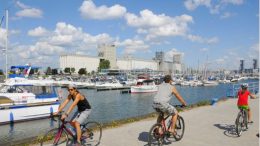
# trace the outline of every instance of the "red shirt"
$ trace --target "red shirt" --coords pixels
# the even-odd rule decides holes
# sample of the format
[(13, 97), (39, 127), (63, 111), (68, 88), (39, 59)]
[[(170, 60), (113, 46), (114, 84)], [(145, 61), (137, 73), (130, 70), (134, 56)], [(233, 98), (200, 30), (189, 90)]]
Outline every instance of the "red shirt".
[(250, 94), (250, 93), (247, 89), (243, 94), (241, 89), (238, 93), (238, 100), (237, 105), (239, 106), (248, 105), (248, 97)]

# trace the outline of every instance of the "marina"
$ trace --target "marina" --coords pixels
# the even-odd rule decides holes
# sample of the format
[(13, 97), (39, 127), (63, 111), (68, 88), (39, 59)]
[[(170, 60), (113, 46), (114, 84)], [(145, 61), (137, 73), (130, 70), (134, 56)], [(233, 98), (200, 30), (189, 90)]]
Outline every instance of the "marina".
[[(152, 107), (153, 97), (156, 93), (130, 94), (123, 94), (120, 92), (124, 90), (107, 90), (98, 92), (92, 89), (80, 89), (79, 91), (85, 95), (86, 95), (93, 109), (90, 115), (89, 120), (95, 120), (102, 123), (109, 123), (117, 120), (124, 119), (132, 117), (136, 117), (148, 114), (154, 112), (154, 110)], [(55, 126), (57, 123), (52, 121), (48, 119), (37, 120), (19, 123), (15, 124), (12, 126), (8, 124), (0, 126), (2, 132), (0, 134), (0, 141), (5, 142), (9, 140), (12, 141), (17, 141), (37, 136), (45, 132)], [(198, 87), (186, 86), (180, 86), (176, 85), (176, 87), (185, 100), (187, 101), (188, 105), (197, 103), (201, 101), (210, 101), (215, 98), (219, 100), (222, 98), (226, 98), (228, 89), (233, 88), (233, 84), (220, 84), (216, 86), (206, 87), (202, 86)], [(67, 96), (67, 91), (62, 87), (61, 97), (62, 95), (63, 99)], [(246, 80), (248, 83), (255, 82), (259, 83), (259, 80)], [(171, 103), (178, 103), (174, 97), (171, 101)], [(37, 126), (38, 131), (34, 130), (33, 126)], [(235, 104), (233, 108), (236, 108)]]
[[(81, 1), (53, 1), (47, 0), (42, 2), (19, 0), (2, 0), (0, 7), (0, 51), (2, 55), (0, 59), (0, 145), (23, 145), (25, 141), (36, 140), (47, 131), (59, 125), (60, 121), (55, 122), (49, 117), (57, 111), (63, 102), (72, 99), (69, 104), (75, 103), (68, 111), (68, 104), (64, 109), (67, 120), (71, 120), (77, 110), (91, 112), (87, 119), (91, 121), (96, 121), (104, 125), (104, 145), (113, 146), (134, 146), (145, 145), (147, 136), (144, 130), (138, 135), (137, 131), (147, 126), (155, 122), (154, 97), (177, 95), (170, 100), (170, 104), (179, 104), (178, 99), (183, 104), (187, 103), (188, 114), (186, 127), (188, 141), (177, 141), (173, 125), (170, 133), (161, 134), (157, 127), (149, 133), (157, 133), (164, 138), (172, 134), (178, 145), (207, 145), (218, 146), (221, 140), (225, 141), (224, 145), (237, 144), (243, 141), (252, 141), (250, 137), (240, 137), (240, 142), (235, 139), (226, 141), (216, 128), (228, 131), (233, 127), (223, 127), (221, 122), (228, 120), (234, 122), (231, 117), (233, 111), (237, 110), (236, 98), (238, 91), (244, 87), (254, 94), (259, 98), (259, 81), (260, 77), (259, 58), (259, 23), (259, 1), (229, 0), (211, 1), (211, 0), (160, 1), (152, 0), (148, 3), (142, 0), (133, 2), (120, 0), (116, 1), (87, 0)], [(111, 135), (118, 139), (119, 143), (112, 142), (106, 126), (116, 127), (121, 121), (133, 122), (133, 119), (144, 120), (143, 125), (135, 129), (128, 125), (125, 129), (129, 135), (115, 128), (121, 136)], [(165, 86), (160, 86), (164, 81), (168, 83), (169, 78), (171, 85), (176, 87), (177, 91), (169, 85)], [(223, 108), (219, 108), (219, 101), (227, 102)], [(194, 133), (201, 130), (207, 134), (203, 135)], [(259, 127), (259, 116), (254, 127)], [(87, 138), (92, 138), (92, 133), (87, 132)], [(158, 141), (157, 134), (149, 134), (153, 137)], [(204, 106), (207, 111), (202, 111), (199, 106)], [(78, 119), (83, 121), (83, 116), (79, 114)], [(193, 135), (199, 136), (199, 139), (194, 139)], [(166, 101), (171, 98), (161, 97)], [(259, 105), (254, 103), (254, 110)], [(238, 99), (242, 98), (247, 99), (247, 95)], [(82, 137), (77, 137), (78, 142)], [(242, 86), (241, 83), (249, 83)], [(79, 136), (79, 128), (76, 129)], [(244, 146), (248, 143), (240, 143)], [(248, 118), (250, 122), (250, 112)], [(211, 116), (215, 117), (207, 120)], [(149, 118), (153, 118), (152, 122)]]

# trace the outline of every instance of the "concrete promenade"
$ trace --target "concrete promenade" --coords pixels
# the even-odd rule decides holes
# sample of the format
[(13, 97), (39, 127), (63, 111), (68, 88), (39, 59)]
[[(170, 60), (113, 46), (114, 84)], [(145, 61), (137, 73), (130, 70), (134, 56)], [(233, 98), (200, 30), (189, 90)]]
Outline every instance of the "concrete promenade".
[[(213, 106), (207, 106), (195, 108), (191, 110), (185, 111), (180, 113), (183, 117), (185, 121), (185, 131), (184, 136), (182, 140), (177, 142), (173, 142), (165, 144), (167, 146), (259, 146), (259, 139), (256, 135), (259, 131), (259, 98), (256, 99), (250, 99), (250, 105), (253, 115), (253, 119), (254, 123), (249, 125), (249, 129), (243, 132), (241, 137), (238, 137), (235, 132), (234, 125), (238, 110), (236, 106), (237, 99), (228, 99), (227, 101), (223, 101), (219, 102)], [(147, 146), (147, 139), (150, 128), (156, 121), (155, 117), (137, 122), (110, 129), (103, 130), (102, 138), (100, 146)]]

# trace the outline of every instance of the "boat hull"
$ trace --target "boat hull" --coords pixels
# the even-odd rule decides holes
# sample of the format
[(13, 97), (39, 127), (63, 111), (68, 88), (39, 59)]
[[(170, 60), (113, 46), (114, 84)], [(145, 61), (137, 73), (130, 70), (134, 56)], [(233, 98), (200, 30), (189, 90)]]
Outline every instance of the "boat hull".
[(157, 92), (158, 91), (158, 87), (156, 86), (138, 86), (140, 87), (136, 86), (131, 86), (131, 93), (146, 93)]
[(45, 105), (21, 105), (17, 106), (1, 107), (0, 112), (1, 117), (0, 120), (0, 125), (4, 124), (13, 123), (31, 120), (39, 119), (49, 117), (51, 113), (57, 112), (58, 111), (59, 103), (57, 102), (54, 103)]

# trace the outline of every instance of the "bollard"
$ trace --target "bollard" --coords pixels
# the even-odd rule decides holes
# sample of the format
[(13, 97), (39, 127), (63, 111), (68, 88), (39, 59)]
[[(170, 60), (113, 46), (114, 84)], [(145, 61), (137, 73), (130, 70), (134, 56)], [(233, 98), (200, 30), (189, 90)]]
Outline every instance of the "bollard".
[(10, 112), (9, 117), (9, 118), (11, 125), (14, 121), (14, 116), (12, 112)]
[(218, 98), (212, 98), (211, 103), (212, 106), (216, 104), (218, 100)]
[(50, 107), (50, 113), (52, 116), (53, 112), (53, 107)]

